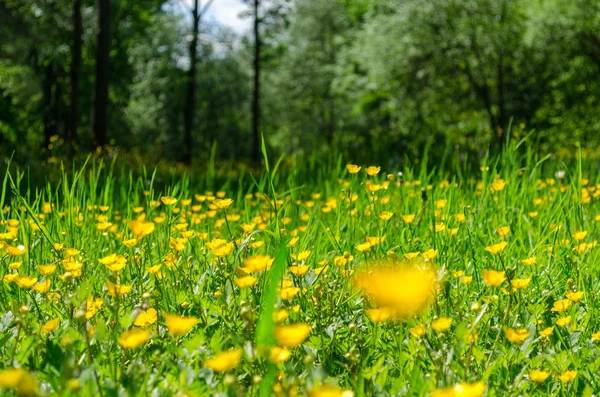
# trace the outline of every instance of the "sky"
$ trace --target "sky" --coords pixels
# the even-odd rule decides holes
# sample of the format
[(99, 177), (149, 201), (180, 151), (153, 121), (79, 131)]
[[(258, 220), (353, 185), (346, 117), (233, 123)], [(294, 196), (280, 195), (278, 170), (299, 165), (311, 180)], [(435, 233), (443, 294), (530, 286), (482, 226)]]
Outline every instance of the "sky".
[[(249, 7), (240, 0), (214, 0), (206, 15), (207, 20), (216, 21), (223, 25), (228, 26), (238, 33), (244, 33), (250, 26), (251, 22), (251, 18), (245, 18), (243, 19), (238, 16), (241, 12), (247, 10)], [(190, 4), (192, 0), (185, 0)], [(204, 4), (206, 0), (201, 2)]]

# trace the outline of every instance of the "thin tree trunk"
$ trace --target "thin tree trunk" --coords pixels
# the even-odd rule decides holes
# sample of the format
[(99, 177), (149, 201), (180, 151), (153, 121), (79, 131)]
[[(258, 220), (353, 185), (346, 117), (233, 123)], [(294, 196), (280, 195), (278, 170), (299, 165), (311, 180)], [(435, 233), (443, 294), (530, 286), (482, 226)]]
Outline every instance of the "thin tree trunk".
[(92, 139), (92, 148), (103, 147), (108, 143), (107, 138), (107, 119), (108, 97), (108, 75), (110, 51), (110, 0), (96, 0), (96, 79), (93, 92), (92, 101), (91, 119)]
[(260, 0), (254, 0), (254, 35), (255, 39), (254, 58), (254, 81), (252, 105), (252, 148), (251, 157), (253, 161), (258, 162), (260, 158), (260, 138), (259, 134), (260, 128), (260, 59), (261, 41), (259, 29), (260, 26), (259, 13)]
[(192, 156), (194, 115), (196, 99), (196, 86), (197, 64), (197, 50), (200, 20), (199, 0), (194, 0), (194, 7), (192, 11), (193, 23), (193, 36), (189, 47), (190, 61), (190, 66), (187, 75), (187, 93), (184, 114), (184, 136), (183, 161), (187, 164), (191, 163)]
[(73, 28), (70, 75), (70, 107), (66, 141), (68, 153), (72, 153), (77, 144), (77, 131), (79, 119), (79, 78), (81, 65), (82, 39), (82, 25), (81, 8), (82, 0), (73, 0), (72, 5), (72, 28)]
[(45, 75), (42, 89), (43, 93), (44, 117), (44, 141), (43, 146), (47, 148), (50, 142), (50, 137), (54, 135), (56, 130), (56, 124), (54, 119), (53, 94), (53, 87), (55, 79), (53, 65), (50, 63), (45, 66)]

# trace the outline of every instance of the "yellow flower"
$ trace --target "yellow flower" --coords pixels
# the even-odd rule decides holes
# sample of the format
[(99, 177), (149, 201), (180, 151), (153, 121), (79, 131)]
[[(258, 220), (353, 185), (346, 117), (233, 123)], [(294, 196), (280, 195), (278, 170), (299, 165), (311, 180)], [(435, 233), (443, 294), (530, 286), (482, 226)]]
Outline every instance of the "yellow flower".
[(184, 334), (191, 330), (199, 321), (197, 317), (185, 317), (176, 315), (168, 314), (164, 314), (163, 316), (168, 329), (168, 332), (173, 335), (179, 335)]
[(453, 319), (449, 317), (439, 317), (434, 320), (431, 324), (431, 328), (434, 330), (438, 332), (442, 332), (450, 328), (451, 325), (453, 321)]
[(9, 264), (9, 268), (13, 270), (19, 269), (21, 267), (22, 263), (22, 261), (18, 261), (20, 262), (14, 262)]
[(585, 292), (581, 291), (576, 292), (568, 291), (565, 294), (566, 297), (573, 302), (579, 302), (582, 298)]
[(410, 224), (415, 220), (416, 215), (414, 214), (410, 214), (406, 215), (402, 215), (401, 217), (405, 223)]
[(28, 276), (18, 275), (18, 276), (14, 278), (14, 282), (20, 287), (18, 288), (27, 289), (32, 287), (37, 283), (38, 279), (38, 278), (32, 276)]
[(49, 275), (53, 274), (56, 270), (57, 266), (55, 265), (42, 265), (38, 266), (38, 271), (39, 271), (41, 275)]
[(375, 176), (380, 172), (381, 168), (382, 167), (370, 166), (366, 168), (366, 173), (370, 176)]
[(138, 239), (140, 239), (152, 233), (155, 229), (155, 225), (153, 222), (149, 222), (133, 220), (129, 222), (129, 228), (133, 235)]
[(47, 279), (34, 285), (32, 288), (36, 291), (40, 293), (46, 293), (50, 288), (52, 281), (49, 279)]
[(530, 336), (530, 332), (528, 330), (523, 328), (519, 329), (506, 328), (504, 331), (506, 338), (511, 342), (517, 343), (519, 344), (523, 343), (524, 340)]
[(486, 388), (486, 384), (482, 382), (476, 382), (471, 384), (465, 383), (460, 383), (448, 388), (438, 389), (429, 395), (431, 397), (452, 397), (456, 396), (469, 397), (478, 397), (482, 396)]
[(392, 212), (388, 211), (383, 211), (378, 214), (378, 216), (379, 218), (385, 221), (387, 221), (392, 218), (393, 214)]
[(409, 331), (412, 336), (416, 338), (418, 338), (426, 334), (426, 328), (425, 324), (421, 324), (410, 328), (410, 330)]
[(4, 248), (7, 253), (12, 256), (19, 256), (25, 254), (27, 250), (25, 246), (24, 245), (12, 246), (8, 244), (5, 242), (4, 244)]
[(564, 326), (568, 325), (571, 321), (571, 316), (567, 316), (565, 317), (560, 317), (556, 322), (557, 325), (560, 326)]
[(462, 213), (458, 213), (454, 215), (454, 219), (458, 222), (460, 223), (464, 222), (466, 218), (464, 214)]
[(122, 255), (118, 255), (113, 262), (109, 263), (110, 264), (105, 264), (108, 269), (112, 272), (118, 272), (123, 269), (126, 265), (126, 258)]
[(381, 322), (383, 322), (387, 320), (393, 315), (393, 311), (387, 308), (378, 308), (376, 309), (366, 309), (365, 312), (371, 321), (376, 323)]
[(502, 237), (503, 237), (507, 236), (510, 232), (510, 226), (503, 226), (505, 227), (500, 227), (496, 228), (496, 232)]
[(482, 276), (484, 280), (484, 283), (489, 286), (496, 287), (500, 286), (506, 279), (505, 272), (503, 271), (488, 270), (484, 269), (482, 272)]
[(354, 397), (354, 393), (350, 390), (345, 389), (332, 385), (324, 384), (322, 385), (313, 387), (308, 393), (308, 397)]
[(220, 239), (214, 239), (211, 241), (204, 244), (210, 249), (212, 254), (218, 257), (223, 257), (228, 255), (232, 251), (233, 247), (233, 242), (229, 242), (229, 244), (226, 240)]
[(126, 247), (131, 248), (135, 246), (137, 244), (138, 240), (137, 238), (133, 238), (131, 239), (127, 239), (123, 241), (123, 243)]
[(491, 188), (492, 192), (496, 192), (501, 191), (503, 190), (506, 184), (506, 182), (502, 179), (497, 179), (491, 184)]
[(573, 232), (572, 236), (574, 240), (579, 241), (583, 240), (587, 235), (587, 231), (578, 231), (574, 233)]
[(399, 266), (392, 262), (390, 266), (385, 264), (375, 267), (372, 271), (364, 270), (359, 272), (354, 278), (354, 282), (357, 287), (376, 302), (378, 306), (388, 308), (393, 311), (395, 316), (402, 318), (409, 318), (419, 314), (425, 310), (433, 299), (436, 292), (437, 280), (435, 272), (429, 268), (421, 269), (411, 265)]
[(515, 289), (522, 289), (524, 288), (530, 283), (531, 279), (532, 278), (528, 278), (526, 279), (515, 279), (511, 280), (511, 284), (514, 290)]
[(36, 379), (22, 368), (10, 368), (8, 369), (0, 370), (0, 389), (15, 389), (18, 395), (37, 395), (37, 383)]
[(359, 172), (361, 168), (360, 166), (352, 164), (347, 164), (346, 168), (350, 174), (355, 174)]
[(217, 372), (224, 372), (229, 370), (233, 368), (238, 365), (241, 360), (242, 354), (242, 350), (238, 348), (239, 349), (235, 349), (219, 353), (211, 358), (208, 359), (203, 362), (203, 367), (212, 369)]
[(372, 245), (368, 242), (364, 242), (366, 243), (357, 244), (355, 248), (360, 252), (364, 252), (370, 249)]
[(261, 271), (265, 270), (269, 270), (275, 259), (267, 255), (256, 255), (254, 256), (250, 256), (244, 259), (244, 263), (245, 267), (249, 269), (252, 273)]
[(133, 349), (138, 347), (146, 343), (150, 336), (150, 331), (142, 329), (135, 329), (123, 332), (120, 336), (118, 342), (122, 347), (129, 349)]
[(308, 324), (300, 323), (292, 325), (276, 327), (274, 331), (276, 340), (278, 345), (286, 347), (295, 347), (302, 343), (308, 336), (310, 334), (311, 328)]
[(103, 300), (102, 298), (98, 298), (94, 300), (92, 297), (88, 297), (87, 301), (86, 302), (86, 311), (85, 318), (88, 319), (92, 318), (100, 309), (103, 305)]
[(168, 206), (171, 206), (177, 203), (178, 199), (170, 196), (162, 196), (160, 200), (161, 200), (162, 203)]
[(592, 334), (591, 342), (592, 340), (592, 342), (600, 340), (600, 332), (595, 332), (597, 333)]
[(42, 326), (41, 331), (43, 333), (49, 333), (55, 331), (58, 327), (61, 321), (57, 318), (48, 321)]
[(116, 261), (117, 255), (113, 253), (105, 257), (98, 259), (99, 262), (104, 265), (108, 265), (113, 263)]
[(552, 333), (554, 329), (554, 326), (551, 326), (539, 332), (540, 336), (545, 337), (549, 337)]
[(297, 276), (301, 276), (307, 273), (307, 272), (309, 268), (307, 265), (293, 265), (295, 266), (290, 266), (289, 269), (291, 273)]
[(276, 323), (280, 323), (284, 321), (289, 317), (289, 312), (286, 310), (284, 308), (273, 313), (273, 319)]
[(488, 252), (493, 253), (491, 254), (496, 254), (500, 253), (505, 249), (508, 244), (508, 243), (504, 241), (490, 246), (488, 246), (484, 249)]
[(420, 252), (408, 252), (410, 253), (406, 253), (403, 255), (406, 259), (410, 260), (414, 259), (420, 255)]
[(213, 202), (218, 209), (225, 209), (229, 207), (233, 202), (233, 200), (228, 198), (226, 199), (218, 199)]
[(434, 200), (434, 204), (436, 208), (441, 209), (445, 207), (447, 203), (447, 200), (443, 199), (435, 201)]
[(430, 249), (421, 253), (421, 256), (426, 260), (430, 260), (434, 259), (437, 255), (438, 250)]
[(246, 277), (236, 278), (235, 281), (236, 285), (240, 288), (247, 288), (252, 286), (256, 283), (257, 279), (256, 277), (252, 276), (244, 276)]
[(269, 357), (271, 362), (276, 363), (281, 363), (287, 361), (291, 355), (291, 353), (288, 349), (279, 347), (276, 346), (271, 348)]
[(529, 376), (530, 380), (535, 381), (533, 382), (541, 383), (545, 381), (549, 376), (549, 372), (537, 370), (533, 370), (529, 372)]
[(141, 311), (137, 316), (134, 322), (135, 327), (136, 326), (143, 327), (153, 324), (157, 321), (157, 311), (153, 308), (149, 308), (149, 309), (145, 311)]
[(129, 292), (130, 291), (132, 287), (129, 285), (120, 285), (110, 282), (106, 282), (106, 286), (108, 290), (108, 293), (112, 296), (121, 296)]
[(279, 295), (283, 301), (284, 300), (290, 299), (297, 295), (300, 291), (300, 288), (294, 287), (289, 287), (285, 288), (283, 288), (279, 291)]
[(552, 307), (551, 311), (556, 312), (563, 312), (567, 310), (571, 305), (572, 301), (568, 299), (561, 299), (563, 300), (558, 300), (554, 302), (553, 309)]
[(522, 264), (530, 266), (536, 263), (536, 256), (521, 260), (521, 262)]
[(578, 371), (574, 370), (564, 371), (560, 376), (559, 374), (558, 378), (564, 383), (565, 383), (573, 381), (577, 375)]

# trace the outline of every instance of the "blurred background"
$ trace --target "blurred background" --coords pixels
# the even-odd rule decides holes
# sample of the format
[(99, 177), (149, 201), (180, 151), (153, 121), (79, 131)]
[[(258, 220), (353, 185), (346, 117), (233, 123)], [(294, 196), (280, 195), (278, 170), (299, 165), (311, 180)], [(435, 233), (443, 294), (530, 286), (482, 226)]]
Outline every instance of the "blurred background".
[[(264, 134), (267, 147), (277, 155), (342, 155), (355, 161), (400, 162), (409, 157), (418, 157), (425, 147), (441, 148), (475, 158), (489, 150), (500, 152), (504, 141), (528, 136), (541, 150), (573, 153), (576, 141), (593, 154), (600, 141), (600, 2), (596, 0), (76, 0), (0, 0), (0, 154), (4, 159), (12, 155), (20, 164), (45, 164), (116, 149), (151, 163), (160, 160), (200, 165), (210, 157), (241, 163), (255, 163), (260, 157), (260, 134)], [(432, 150), (433, 157), (444, 150)]]

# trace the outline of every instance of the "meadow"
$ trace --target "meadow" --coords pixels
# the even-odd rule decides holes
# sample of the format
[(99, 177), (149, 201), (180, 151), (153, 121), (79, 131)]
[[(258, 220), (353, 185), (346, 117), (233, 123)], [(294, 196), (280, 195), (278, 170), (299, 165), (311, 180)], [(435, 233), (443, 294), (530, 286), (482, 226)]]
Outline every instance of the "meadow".
[(458, 164), (446, 169), (428, 163), (426, 156), (400, 169), (377, 164), (356, 164), (341, 157), (322, 162), (315, 159), (302, 162), (269, 159), (265, 151), (262, 171), (238, 171), (221, 175), (213, 162), (197, 175), (174, 176), (159, 183), (153, 171), (137, 174), (96, 157), (38, 188), (29, 185), (27, 170), (6, 172), (0, 199), (0, 386), (7, 395), (158, 396), (397, 396), (435, 396), (592, 395), (600, 389), (599, 364), (598, 247), (600, 174), (573, 148), (575, 161), (565, 163), (551, 155), (540, 157), (532, 146), (521, 142), (509, 145), (499, 157), (482, 157), (476, 169)]

